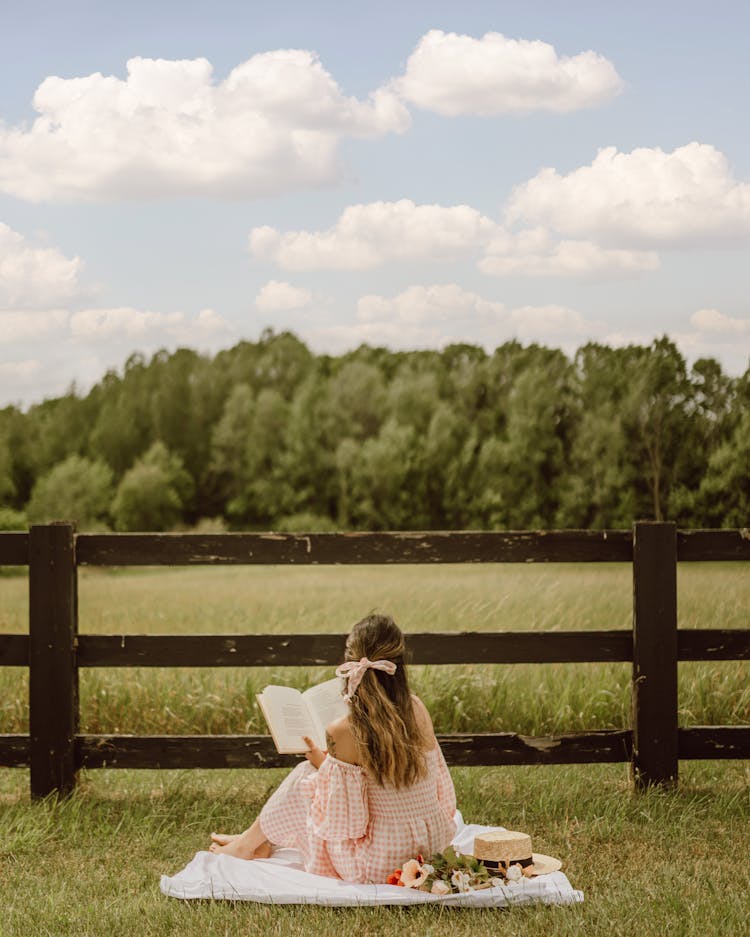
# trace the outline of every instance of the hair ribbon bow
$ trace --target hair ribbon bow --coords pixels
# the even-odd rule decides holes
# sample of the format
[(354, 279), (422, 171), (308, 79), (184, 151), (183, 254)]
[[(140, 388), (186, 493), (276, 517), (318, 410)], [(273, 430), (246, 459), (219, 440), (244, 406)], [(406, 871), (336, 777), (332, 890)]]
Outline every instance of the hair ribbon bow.
[(397, 666), (394, 662), (386, 660), (370, 661), (366, 656), (357, 661), (348, 661), (338, 667), (335, 672), (338, 677), (348, 677), (347, 691), (344, 695), (344, 700), (351, 700), (367, 670), (372, 669), (380, 670), (390, 675), (395, 673)]

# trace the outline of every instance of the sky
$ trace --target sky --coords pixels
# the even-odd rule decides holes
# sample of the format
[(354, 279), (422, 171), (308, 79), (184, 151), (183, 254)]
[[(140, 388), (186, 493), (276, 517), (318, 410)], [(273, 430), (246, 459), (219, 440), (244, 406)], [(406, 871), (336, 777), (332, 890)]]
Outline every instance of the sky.
[(271, 329), (293, 331), (315, 351), (337, 354), (365, 343), (397, 349), (438, 348), (460, 340), (492, 349), (510, 338), (562, 348), (569, 354), (587, 341), (646, 344), (667, 333), (690, 361), (715, 356), (729, 373), (740, 374), (750, 365), (750, 141), (748, 117), (750, 3), (742, 2), (505, 2), (421, 0), (366, 2), (119, 0), (0, 0), (0, 403), (26, 406), (74, 387), (81, 393), (132, 354), (186, 346), (211, 353)]

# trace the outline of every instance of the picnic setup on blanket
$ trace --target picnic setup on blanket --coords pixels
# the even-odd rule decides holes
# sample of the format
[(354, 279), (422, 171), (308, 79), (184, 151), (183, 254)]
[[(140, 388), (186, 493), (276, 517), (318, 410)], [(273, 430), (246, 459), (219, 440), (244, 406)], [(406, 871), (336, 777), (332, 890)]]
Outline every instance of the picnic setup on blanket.
[(531, 852), (531, 838), (524, 833), (475, 824), (466, 824), (457, 810), (455, 816), (457, 830), (450, 849), (432, 862), (424, 857), (405, 858), (402, 868), (391, 873), (392, 884), (355, 883), (306, 871), (301, 851), (291, 848), (280, 848), (268, 859), (245, 860), (206, 851), (199, 852), (185, 868), (173, 876), (161, 876), (160, 888), (165, 895), (180, 899), (207, 899), (258, 902), (268, 904), (304, 904), (334, 906), (356, 906), (434, 904), (473, 908), (499, 908), (536, 902), (547, 904), (573, 904), (583, 902), (583, 893), (572, 887), (558, 859)]
[[(336, 679), (302, 693), (290, 688), (268, 687), (257, 697), (279, 751), (304, 753), (306, 760), (298, 764), (271, 795), (250, 828), (236, 837), (221, 836), (207, 851), (200, 851), (181, 873), (160, 878), (163, 894), (180, 899), (215, 899), (283, 904), (346, 906), (439, 903), (464, 907), (501, 907), (532, 902), (571, 904), (583, 901), (583, 893), (573, 889), (556, 858), (532, 852), (531, 838), (527, 833), (465, 823), (457, 808), (454, 784), (424, 705), (409, 692), (403, 661), (403, 635), (389, 616), (371, 615), (355, 625), (346, 643), (350, 658), (336, 669)], [(339, 713), (349, 725), (356, 718), (369, 734), (369, 744), (360, 745), (361, 764), (339, 758), (338, 743), (325, 726), (335, 733)], [(378, 659), (354, 652), (358, 640), (361, 650), (383, 648)], [(418, 728), (416, 713), (421, 711), (424, 728)], [(330, 749), (326, 752), (314, 742), (316, 737)], [(409, 736), (404, 719), (412, 725)]]

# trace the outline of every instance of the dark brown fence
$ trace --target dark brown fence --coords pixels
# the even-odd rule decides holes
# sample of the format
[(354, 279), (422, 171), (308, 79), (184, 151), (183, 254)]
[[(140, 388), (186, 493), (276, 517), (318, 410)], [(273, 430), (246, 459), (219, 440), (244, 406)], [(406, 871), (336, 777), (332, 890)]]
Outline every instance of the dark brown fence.
[(79, 768), (277, 767), (296, 763), (294, 758), (277, 754), (269, 736), (166, 736), (86, 735), (79, 733), (78, 678), (80, 667), (231, 667), (327, 665), (340, 662), (344, 636), (331, 634), (161, 635), (108, 636), (78, 633), (77, 568), (82, 565), (99, 566), (223, 564), (399, 564), (539, 562), (625, 562), (633, 564), (633, 629), (572, 632), (417, 633), (408, 635), (414, 664), (632, 661), (633, 728), (536, 737), (507, 733), (456, 734), (439, 736), (449, 764), (486, 765), (630, 762), (635, 786), (676, 783), (679, 759), (750, 758), (750, 726), (677, 727), (677, 665), (680, 660), (733, 660), (750, 658), (750, 629), (677, 629), (676, 570), (678, 561), (750, 561), (750, 530), (678, 531), (672, 523), (636, 523), (631, 531), (603, 531), (292, 534), (77, 534), (69, 522), (32, 527), (27, 533), (0, 533), (0, 565), (29, 565), (30, 622), (29, 635), (0, 635), (0, 665), (30, 667), (30, 735), (0, 735), (0, 766), (29, 766), (32, 797), (73, 790)]

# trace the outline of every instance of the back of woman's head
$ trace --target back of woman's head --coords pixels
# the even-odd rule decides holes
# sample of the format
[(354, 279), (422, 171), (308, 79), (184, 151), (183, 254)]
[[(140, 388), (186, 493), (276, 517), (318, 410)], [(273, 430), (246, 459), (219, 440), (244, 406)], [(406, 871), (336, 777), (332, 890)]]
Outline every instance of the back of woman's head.
[(405, 645), (403, 635), (391, 617), (372, 613), (353, 627), (346, 643), (345, 655), (347, 661), (360, 661), (363, 657), (373, 661), (391, 661), (397, 666), (394, 674), (368, 667), (350, 701), (350, 725), (363, 769), (380, 784), (388, 783), (398, 787), (411, 785), (425, 774), (425, 739), (416, 717), (404, 662)]

